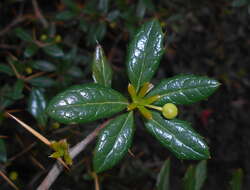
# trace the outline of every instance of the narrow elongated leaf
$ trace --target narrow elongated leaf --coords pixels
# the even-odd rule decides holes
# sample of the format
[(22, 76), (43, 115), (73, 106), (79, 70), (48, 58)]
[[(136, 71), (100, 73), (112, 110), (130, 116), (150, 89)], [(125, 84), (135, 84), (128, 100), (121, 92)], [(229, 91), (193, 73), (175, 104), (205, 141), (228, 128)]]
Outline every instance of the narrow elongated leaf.
[(201, 190), (207, 176), (207, 171), (206, 162), (207, 164), (206, 160), (202, 160), (204, 161), (201, 161), (195, 166), (192, 165), (188, 167), (187, 172), (186, 170), (185, 175), (183, 179), (183, 189), (186, 190)]
[(183, 180), (183, 189), (186, 190), (195, 190), (195, 168), (192, 164), (191, 167), (190, 165), (185, 173)]
[(78, 85), (74, 86), (63, 92), (58, 95), (51, 100), (47, 109), (48, 114), (53, 118), (58, 121), (64, 123), (83, 123), (93, 121), (99, 119), (108, 117), (126, 108), (128, 104), (127, 100), (118, 92), (110, 88), (103, 87), (102, 85), (94, 84), (86, 84), (84, 85)]
[(15, 31), (16, 36), (22, 40), (25, 41), (32, 42), (33, 40), (31, 35), (23, 29), (21, 28), (16, 28)]
[(166, 147), (175, 154), (176, 157), (180, 159), (187, 159), (200, 160), (209, 158), (209, 151), (207, 146), (200, 135), (193, 130), (188, 122), (183, 121), (175, 119), (171, 120), (167, 120), (162, 117), (158, 112), (151, 111), (153, 117), (151, 120), (147, 120), (145, 123), (147, 130), (153, 135)]
[(43, 49), (45, 53), (53, 57), (60, 58), (64, 56), (64, 52), (63, 51), (59, 46), (55, 45), (48, 45), (50, 46), (45, 46)]
[(56, 83), (56, 81), (55, 80), (48, 77), (43, 77), (44, 76), (40, 77), (37, 77), (29, 80), (28, 82), (33, 85), (33, 86), (38, 87), (48, 88), (55, 85)]
[(159, 85), (158, 85), (150, 92), (148, 96), (159, 95), (160, 95), (160, 99), (153, 104), (158, 105), (163, 105), (167, 103), (182, 104), (190, 104), (205, 99), (214, 93), (219, 86), (221, 84), (217, 81), (206, 77), (197, 76), (193, 75), (177, 75), (177, 76), (161, 81)]
[(26, 58), (29, 58), (35, 55), (37, 52), (39, 48), (38, 47), (36, 44), (31, 44), (29, 45), (25, 48), (24, 55)]
[(60, 12), (57, 14), (56, 13), (55, 19), (63, 21), (66, 21), (72, 19), (76, 16), (76, 13), (74, 11), (70, 10), (67, 10)]
[(0, 65), (0, 72), (7, 74), (10, 76), (13, 76), (14, 74), (14, 73), (10, 66), (8, 65), (6, 65), (2, 63)]
[(230, 182), (230, 186), (231, 188), (229, 189), (234, 190), (240, 190), (242, 189), (243, 177), (243, 170), (240, 168), (236, 170), (233, 172), (232, 178)]
[(201, 190), (204, 183), (206, 179), (207, 175), (207, 162), (206, 160), (202, 160), (204, 161), (200, 161), (196, 166), (195, 171), (195, 190)]
[(7, 154), (6, 150), (5, 143), (1, 138), (0, 140), (0, 162), (6, 162), (7, 160)]
[(127, 152), (131, 144), (132, 138), (134, 131), (134, 125), (133, 112), (129, 112), (119, 116), (116, 118), (110, 121), (106, 127), (104, 128), (99, 136), (96, 148), (94, 154), (93, 164), (94, 166), (94, 170), (98, 173), (111, 168), (121, 160), (126, 152)]
[(157, 190), (170, 190), (169, 182), (170, 174), (170, 159), (169, 159), (165, 161), (157, 178)]
[(157, 20), (152, 20), (152, 21), (145, 23), (140, 29), (132, 41), (129, 46), (128, 52), (127, 63), (127, 69), (129, 78), (131, 82), (135, 87), (137, 92), (145, 82), (149, 82), (155, 73), (158, 67), (163, 50), (164, 49), (162, 44), (163, 42), (163, 35), (160, 24)]
[(30, 96), (28, 102), (28, 110), (37, 120), (39, 124), (45, 126), (47, 121), (47, 116), (45, 112), (46, 105), (46, 101), (43, 93), (42, 90), (34, 88), (33, 88), (30, 94)]
[(111, 86), (112, 78), (112, 70), (104, 54), (102, 47), (99, 44), (96, 48), (93, 62), (92, 71), (92, 76), (95, 82), (96, 83), (100, 84), (106, 87), (110, 87)]
[(34, 62), (32, 66), (34, 68), (38, 70), (47, 72), (51, 72), (56, 70), (56, 66), (52, 63), (47, 61), (42, 60), (38, 60)]

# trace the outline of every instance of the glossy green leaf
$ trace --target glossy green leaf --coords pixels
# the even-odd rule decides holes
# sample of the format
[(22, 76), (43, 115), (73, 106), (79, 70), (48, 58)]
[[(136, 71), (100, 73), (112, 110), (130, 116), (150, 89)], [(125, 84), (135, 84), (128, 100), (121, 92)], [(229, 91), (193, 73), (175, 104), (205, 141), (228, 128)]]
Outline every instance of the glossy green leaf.
[(157, 190), (170, 190), (169, 177), (170, 179), (170, 159), (169, 159), (165, 161), (163, 165), (157, 178)]
[(51, 45), (43, 47), (44, 52), (49, 55), (56, 58), (60, 58), (64, 56), (64, 52), (63, 51), (59, 46), (54, 44), (55, 45)]
[(64, 123), (83, 123), (93, 121), (99, 119), (108, 117), (126, 108), (128, 104), (127, 100), (118, 92), (110, 88), (103, 87), (102, 85), (96, 84), (86, 84), (84, 85), (78, 85), (74, 86), (63, 92), (58, 95), (51, 100), (47, 109), (48, 114), (53, 118), (58, 121)]
[(153, 118), (144, 122), (148, 131), (154, 136), (166, 147), (172, 152), (174, 153), (177, 158), (182, 159), (187, 159), (200, 160), (209, 158), (209, 151), (207, 146), (202, 137), (194, 131), (188, 122), (183, 121), (175, 119), (171, 120), (167, 120), (162, 117), (160, 113), (153, 111), (151, 111)]
[(230, 186), (231, 188), (229, 189), (234, 190), (241, 190), (242, 188), (243, 178), (244, 174), (243, 176), (243, 170), (240, 168), (236, 170), (233, 172), (232, 178), (230, 182)]
[(108, 62), (104, 54), (102, 47), (99, 44), (96, 48), (94, 56), (93, 64), (92, 69), (92, 76), (95, 82), (96, 83), (100, 84), (106, 87), (111, 87), (112, 77), (112, 71), (111, 67)]
[(4, 140), (2, 139), (0, 139), (0, 162), (6, 162), (7, 160), (7, 153)]
[(159, 95), (160, 95), (160, 99), (153, 104), (157, 105), (161, 105), (161, 106), (167, 103), (182, 104), (190, 104), (205, 99), (214, 93), (219, 86), (220, 84), (218, 81), (205, 77), (193, 75), (177, 75), (177, 76), (163, 80), (148, 94), (148, 96)]
[(21, 28), (17, 28), (14, 30), (17, 37), (24, 41), (32, 42), (33, 40), (31, 35), (27, 32)]
[(25, 48), (24, 53), (24, 57), (29, 58), (35, 55), (37, 52), (39, 48), (38, 49), (37, 45), (33, 44), (31, 44)]
[(185, 173), (185, 175), (183, 179), (183, 189), (186, 190), (195, 190), (195, 168), (192, 164), (191, 167), (190, 165)]
[(38, 87), (48, 88), (55, 85), (56, 84), (55, 80), (52, 79), (48, 77), (35, 77), (37, 78), (30, 79), (28, 82), (33, 85), (33, 86)]
[(200, 161), (196, 166), (195, 171), (195, 190), (201, 190), (204, 183), (206, 179), (207, 175), (207, 162), (206, 160), (202, 160), (204, 161)]
[(119, 116), (116, 118), (110, 121), (107, 125), (101, 132), (99, 136), (96, 148), (94, 153), (94, 157), (93, 161), (94, 169), (97, 173), (104, 171), (111, 168), (120, 161), (128, 150), (131, 144), (132, 138), (134, 131), (134, 125), (133, 112), (129, 112)]
[(137, 91), (145, 82), (149, 82), (155, 73), (158, 67), (160, 60), (162, 54), (164, 49), (162, 43), (163, 45), (163, 35), (160, 24), (157, 20), (152, 20), (152, 21), (145, 23), (140, 29), (130, 44), (128, 49), (127, 66), (128, 75), (131, 82), (135, 87)]
[(45, 112), (46, 104), (46, 102), (43, 91), (39, 89), (33, 88), (30, 94), (30, 96), (28, 102), (28, 110), (36, 119), (40, 125), (45, 126), (47, 121), (47, 116)]
[(51, 72), (56, 70), (56, 66), (52, 63), (44, 60), (38, 60), (34, 62), (33, 61), (32, 67), (35, 69), (46, 72)]

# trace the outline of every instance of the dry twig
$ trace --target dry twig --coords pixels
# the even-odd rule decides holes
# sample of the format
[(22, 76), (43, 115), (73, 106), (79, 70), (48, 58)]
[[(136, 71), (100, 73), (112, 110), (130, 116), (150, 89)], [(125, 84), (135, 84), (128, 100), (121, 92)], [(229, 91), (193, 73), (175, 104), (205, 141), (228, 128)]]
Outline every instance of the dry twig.
[(32, 3), (36, 17), (39, 19), (44, 27), (45, 28), (49, 27), (48, 26), (48, 23), (44, 16), (43, 15), (41, 11), (37, 2), (37, 0), (32, 0)]
[(19, 189), (7, 176), (1, 171), (0, 172), (0, 176), (2, 176), (11, 187), (16, 190), (20, 190)]
[[(70, 155), (72, 158), (73, 159), (79, 154), (83, 151), (88, 144), (93, 141), (100, 131), (100, 130), (104, 128), (109, 121), (110, 120), (108, 120), (98, 127), (84, 139), (69, 150)], [(43, 181), (39, 186), (37, 189), (38, 190), (48, 190), (60, 174), (62, 170), (62, 166), (60, 164), (56, 163), (52, 168)]]

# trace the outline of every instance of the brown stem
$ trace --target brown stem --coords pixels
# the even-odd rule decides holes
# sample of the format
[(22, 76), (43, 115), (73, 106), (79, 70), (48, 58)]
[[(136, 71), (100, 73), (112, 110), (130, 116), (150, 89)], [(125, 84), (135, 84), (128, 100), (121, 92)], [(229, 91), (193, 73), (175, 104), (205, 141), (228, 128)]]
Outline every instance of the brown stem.
[(20, 189), (6, 176), (1, 170), (0, 172), (0, 176), (2, 176), (13, 189), (18, 190)]
[(20, 15), (15, 18), (17, 19), (15, 19), (8, 25), (2, 30), (0, 32), (0, 36), (2, 36), (9, 32), (12, 28), (13, 27), (20, 23), (21, 22), (23, 22), (26, 18), (24, 16)]
[(32, 3), (36, 17), (40, 20), (44, 28), (47, 28), (48, 27), (48, 23), (44, 16), (43, 15), (41, 11), (37, 2), (37, 0), (32, 0)]
[[(105, 127), (109, 120), (105, 122), (98, 127), (84, 139), (69, 150), (70, 155), (72, 158), (73, 159), (79, 154), (83, 151), (88, 144), (93, 141), (100, 131), (102, 129)], [(50, 187), (55, 181), (60, 174), (62, 170), (62, 166), (57, 162), (52, 168), (43, 181), (39, 186), (37, 189), (38, 190), (48, 190)]]

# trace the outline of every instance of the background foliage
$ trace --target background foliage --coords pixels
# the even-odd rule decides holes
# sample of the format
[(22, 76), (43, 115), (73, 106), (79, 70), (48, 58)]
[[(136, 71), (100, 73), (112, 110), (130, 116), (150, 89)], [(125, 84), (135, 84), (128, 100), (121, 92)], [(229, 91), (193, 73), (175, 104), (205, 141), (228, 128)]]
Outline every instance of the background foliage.
[[(207, 161), (207, 177), (204, 184), (203, 189), (230, 189), (229, 183), (233, 171), (238, 168), (243, 168), (233, 175), (235, 182), (244, 173), (243, 189), (250, 188), (249, 142), (250, 134), (248, 114), (249, 110), (248, 90), (250, 86), (249, 69), (250, 39), (249, 35), (250, 11), (250, 2), (246, 0), (221, 0), (216, 2), (191, 0), (187, 1), (177, 0), (164, 1), (138, 0), (96, 0), (88, 1), (58, 0), (52, 1), (44, 0), (37, 5), (36, 1), (20, 0), (1, 0), (0, 5), (0, 137), (0, 153), (1, 169), (22, 189), (34, 189), (41, 181), (54, 161), (47, 156), (52, 152), (23, 129), (19, 127), (17, 123), (3, 116), (5, 111), (11, 112), (50, 139), (58, 140), (66, 137), (71, 146), (76, 144), (90, 133), (99, 123), (95, 123), (71, 126), (61, 125), (48, 118), (44, 111), (48, 100), (62, 90), (73, 84), (82, 84), (92, 80), (91, 73), (93, 53), (97, 43), (101, 44), (113, 69), (114, 88), (124, 92), (128, 81), (125, 68), (126, 48), (131, 37), (139, 26), (148, 19), (157, 17), (165, 29), (166, 35), (165, 41), (166, 51), (161, 61), (160, 68), (153, 82), (181, 73), (190, 73), (212, 77), (217, 79), (223, 84), (219, 92), (207, 101), (194, 105), (180, 107), (180, 117), (193, 123), (193, 127), (206, 138), (210, 148), (212, 158)], [(164, 162), (171, 154), (145, 132), (138, 119), (136, 136), (131, 150), (135, 156), (128, 155), (117, 167), (100, 176), (100, 182), (103, 189), (156, 189), (156, 179)], [(53, 185), (54, 188), (69, 189), (74, 185), (74, 189), (93, 188), (93, 181), (89, 175), (92, 153), (95, 143), (91, 143), (74, 164), (70, 172), (64, 172)], [(185, 171), (196, 172), (190, 165), (198, 162), (180, 161), (172, 157), (171, 162), (171, 189), (181, 189)], [(5, 182), (0, 184), (0, 189), (8, 189), (9, 185)], [(14, 176), (12, 172), (16, 172), (19, 176)]]

